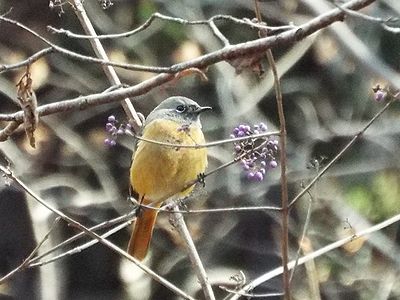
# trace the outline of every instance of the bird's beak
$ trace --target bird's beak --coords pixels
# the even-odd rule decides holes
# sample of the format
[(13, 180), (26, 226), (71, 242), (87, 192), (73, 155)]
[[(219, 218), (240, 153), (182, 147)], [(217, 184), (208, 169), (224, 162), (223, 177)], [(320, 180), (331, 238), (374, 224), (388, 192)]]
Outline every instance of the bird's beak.
[(199, 107), (194, 111), (199, 114), (203, 112), (208, 110), (212, 110), (212, 107), (208, 106), (203, 106), (202, 108), (201, 106)]

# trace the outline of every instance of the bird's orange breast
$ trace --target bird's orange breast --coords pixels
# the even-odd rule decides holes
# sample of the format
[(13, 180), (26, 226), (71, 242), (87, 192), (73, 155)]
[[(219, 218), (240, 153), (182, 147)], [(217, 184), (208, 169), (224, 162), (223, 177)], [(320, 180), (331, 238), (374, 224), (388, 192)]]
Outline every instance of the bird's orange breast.
[[(205, 148), (175, 148), (159, 145), (144, 141), (140, 141), (133, 157), (133, 161), (130, 172), (131, 174), (131, 183), (135, 191), (142, 197), (146, 198), (148, 202), (163, 201), (167, 197), (175, 194), (182, 198), (190, 193), (193, 187), (181, 192), (182, 188), (189, 182), (196, 179), (199, 174), (205, 171), (207, 164), (207, 153)], [(171, 120), (154, 120), (146, 126), (143, 132), (143, 138), (169, 143), (185, 145), (196, 145), (204, 143), (204, 136), (199, 126), (195, 123), (183, 128), (181, 124)]]

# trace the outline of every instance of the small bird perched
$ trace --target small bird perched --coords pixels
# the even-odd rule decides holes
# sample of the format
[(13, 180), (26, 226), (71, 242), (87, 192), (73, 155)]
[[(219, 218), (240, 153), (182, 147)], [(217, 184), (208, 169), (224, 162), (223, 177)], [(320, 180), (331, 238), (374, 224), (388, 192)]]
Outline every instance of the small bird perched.
[[(186, 184), (196, 179), (200, 173), (204, 173), (207, 166), (207, 148), (183, 148), (161, 145), (141, 140), (133, 156), (133, 160), (130, 171), (130, 182), (133, 190), (138, 196), (138, 201), (143, 204), (159, 208), (164, 200), (170, 198), (181, 199), (189, 195), (193, 189), (193, 185), (184, 190)], [(208, 106), (202, 107), (191, 99), (179, 96), (167, 98), (151, 112), (146, 119), (142, 132), (143, 139), (153, 140), (166, 143), (185, 145), (199, 145), (205, 142), (199, 117), (201, 112), (212, 109)], [(157, 215), (157, 210), (142, 207), (138, 213), (128, 247), (128, 253), (139, 260), (143, 260), (147, 254)]]

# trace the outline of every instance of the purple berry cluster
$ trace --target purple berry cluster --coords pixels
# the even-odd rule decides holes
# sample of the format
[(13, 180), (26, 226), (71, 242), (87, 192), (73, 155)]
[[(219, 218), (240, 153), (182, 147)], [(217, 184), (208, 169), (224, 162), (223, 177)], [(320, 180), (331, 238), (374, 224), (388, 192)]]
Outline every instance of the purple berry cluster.
[[(263, 137), (261, 138), (257, 138), (238, 141), (234, 143), (235, 156), (241, 163), (242, 168), (245, 172), (246, 176), (249, 180), (259, 182), (263, 180), (268, 170), (276, 168), (277, 166), (276, 156), (278, 152), (278, 141), (270, 137)], [(263, 133), (267, 131), (267, 127), (263, 122), (252, 126), (242, 124), (236, 127), (235, 127), (231, 135), (231, 138), (235, 138), (253, 135)]]
[(104, 140), (105, 145), (112, 147), (116, 145), (116, 141), (118, 137), (119, 136), (127, 133), (127, 131), (131, 131), (131, 125), (129, 124), (122, 124), (118, 125), (118, 122), (114, 115), (110, 115), (107, 120), (108, 121), (105, 126), (106, 131), (109, 135), (109, 137)]

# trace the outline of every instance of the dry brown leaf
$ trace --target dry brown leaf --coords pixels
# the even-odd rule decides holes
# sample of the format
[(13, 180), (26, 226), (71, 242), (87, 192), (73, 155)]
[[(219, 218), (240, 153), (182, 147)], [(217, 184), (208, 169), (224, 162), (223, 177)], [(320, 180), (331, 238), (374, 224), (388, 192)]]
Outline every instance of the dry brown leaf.
[(261, 61), (265, 56), (265, 52), (259, 52), (244, 56), (238, 58), (232, 59), (227, 60), (228, 63), (235, 68), (236, 74), (240, 74), (242, 72), (247, 69), (249, 69), (254, 72), (260, 76), (264, 74), (264, 70), (262, 66)]
[(32, 80), (29, 68), (29, 66), (26, 72), (19, 81), (17, 85), (17, 98), (24, 113), (24, 125), (25, 131), (30, 143), (31, 147), (35, 148), (35, 138), (34, 133), (37, 127), (39, 117), (37, 111), (37, 101), (36, 96), (32, 88)]
[(354, 254), (358, 252), (366, 242), (366, 238), (364, 237), (358, 237), (354, 228), (350, 227), (348, 228), (346, 228), (343, 234), (345, 236), (349, 236), (349, 235), (353, 237), (351, 241), (343, 245), (342, 248), (349, 254)]

